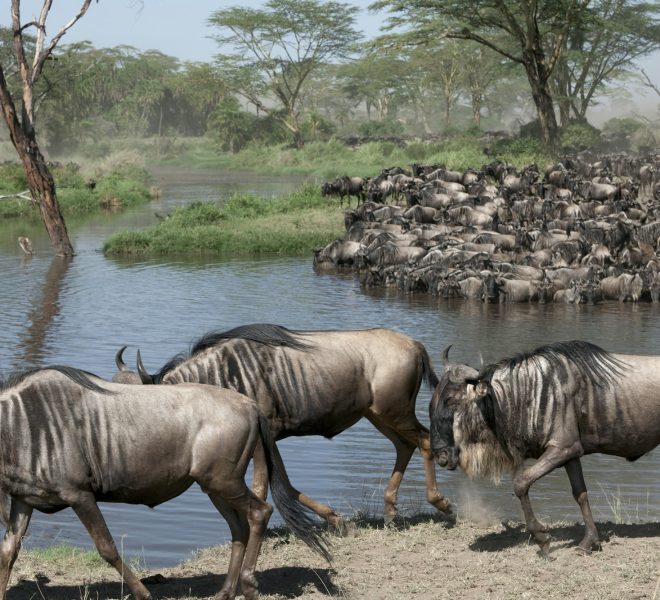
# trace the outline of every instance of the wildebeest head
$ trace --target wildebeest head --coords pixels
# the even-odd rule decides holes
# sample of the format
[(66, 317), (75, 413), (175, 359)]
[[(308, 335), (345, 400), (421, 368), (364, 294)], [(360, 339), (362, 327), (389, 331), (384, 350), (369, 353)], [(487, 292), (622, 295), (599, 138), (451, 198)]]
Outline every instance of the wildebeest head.
[(450, 470), (454, 470), (459, 464), (460, 459), (458, 446), (455, 437), (455, 419), (459, 419), (467, 403), (471, 401), (475, 386), (471, 384), (477, 382), (478, 371), (466, 365), (449, 363), (448, 358), (450, 346), (443, 351), (444, 372), (434, 392), (429, 409), (431, 428), (431, 448), (437, 463)]
[(514, 456), (508, 446), (498, 435), (499, 428), (496, 423), (494, 394), (490, 379), (494, 365), (484, 367), (479, 371), (467, 365), (449, 363), (448, 357), (449, 346), (443, 353), (444, 372), (436, 388), (430, 404), (430, 431), (431, 449), (437, 464), (452, 471), (458, 466), (470, 476), (488, 476), (498, 482), (504, 472), (515, 470), (521, 462), (520, 456)]
[(500, 296), (501, 286), (497, 280), (498, 279), (495, 274), (490, 274), (484, 279), (484, 283), (482, 297), (483, 302), (490, 303), (498, 303), (500, 300)]
[(116, 383), (131, 384), (138, 384), (142, 383), (138, 374), (130, 369), (124, 362), (123, 357), (123, 353), (128, 346), (124, 346), (116, 353), (115, 360), (118, 371), (112, 376), (112, 381)]

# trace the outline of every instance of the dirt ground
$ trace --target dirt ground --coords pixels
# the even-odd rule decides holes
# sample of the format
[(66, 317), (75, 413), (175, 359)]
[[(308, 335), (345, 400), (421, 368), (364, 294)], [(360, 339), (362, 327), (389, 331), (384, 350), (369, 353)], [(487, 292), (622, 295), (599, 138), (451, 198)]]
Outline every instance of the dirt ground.
[[(506, 523), (490, 526), (427, 515), (422, 515), (385, 528), (382, 521), (356, 520), (346, 537), (330, 536), (334, 563), (330, 566), (295, 538), (271, 533), (266, 540), (259, 560), (257, 576), (263, 600), (344, 598), (377, 600), (534, 599), (660, 600), (660, 523), (634, 524), (598, 523), (603, 549), (585, 557), (573, 549), (584, 533), (582, 525), (557, 523), (550, 528), (553, 540), (549, 559), (541, 558), (521, 523)], [(128, 593), (113, 570), (89, 560), (60, 564), (40, 563), (27, 553), (18, 557), (7, 596), (8, 600), (37, 600), (126, 598)], [(147, 583), (155, 598), (206, 598), (214, 595), (221, 587), (229, 557), (228, 545), (201, 551), (196, 558), (171, 569), (140, 573), (151, 578)]]

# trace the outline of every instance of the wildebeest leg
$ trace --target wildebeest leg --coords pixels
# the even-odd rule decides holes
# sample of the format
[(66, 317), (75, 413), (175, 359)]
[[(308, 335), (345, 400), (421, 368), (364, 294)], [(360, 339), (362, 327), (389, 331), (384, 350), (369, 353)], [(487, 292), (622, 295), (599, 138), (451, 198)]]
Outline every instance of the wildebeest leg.
[(394, 467), (384, 495), (384, 518), (385, 524), (390, 523), (396, 516), (398, 511), (396, 507), (398, 492), (405, 470), (415, 450), (416, 445), (382, 422), (375, 415), (367, 414), (367, 419), (382, 433), (393, 443), (396, 451), (396, 458)]
[(580, 550), (586, 553), (590, 553), (593, 545), (600, 545), (598, 533), (590, 508), (587, 491), (579, 458), (576, 458), (566, 463), (565, 468), (569, 478), (571, 485), (573, 496), (580, 508), (586, 528), (585, 535), (583, 539), (578, 546)]
[(274, 444), (273, 449), (273, 462), (280, 468), (284, 478), (284, 483), (290, 494), (296, 497), (301, 503), (324, 519), (333, 527), (342, 530), (344, 525), (342, 516), (329, 506), (314, 500), (302, 493), (292, 486), (285, 468), (278, 448)]
[(258, 598), (258, 587), (255, 575), (257, 559), (269, 518), (272, 513), (272, 507), (258, 497), (246, 487), (243, 481), (235, 481), (228, 486), (224, 481), (220, 490), (205, 489), (214, 505), (226, 519), (232, 533), (232, 551), (225, 583), (217, 596), (218, 600), (228, 600), (235, 597), (238, 582), (240, 577), (242, 592), (247, 600), (252, 600)]
[(447, 498), (440, 494), (437, 488), (437, 483), (434, 457), (430, 445), (430, 438), (429, 433), (424, 427), (419, 433), (419, 449), (424, 461), (426, 488), (427, 486), (427, 501), (440, 511), (447, 512), (451, 512), (451, 504)]
[(0, 546), (0, 599), (4, 600), (12, 568), (21, 546), (21, 542), (29, 524), (33, 509), (22, 501), (12, 498), (10, 513), (4, 538)]
[(394, 444), (397, 455), (395, 465), (385, 493), (384, 504), (385, 523), (391, 522), (397, 513), (396, 503), (399, 489), (405, 470), (416, 447), (420, 449), (425, 465), (425, 476), (427, 488), (427, 500), (439, 510), (446, 511), (450, 509), (450, 503), (438, 493), (435, 471), (435, 464), (430, 447), (430, 441), (428, 432), (419, 422), (409, 430), (401, 430), (386, 423), (378, 416), (372, 413), (366, 415), (368, 420)]
[(246, 548), (249, 538), (249, 528), (245, 513), (241, 513), (234, 509), (223, 494), (210, 491), (204, 487), (204, 490), (209, 496), (214, 505), (225, 519), (230, 529), (232, 540), (232, 549), (226, 577), (222, 587), (216, 596), (217, 600), (226, 600), (233, 599), (236, 594), (241, 569), (244, 561)]
[(537, 462), (514, 477), (514, 491), (521, 503), (528, 529), (541, 549), (542, 556), (548, 556), (550, 536), (547, 532), (547, 528), (536, 519), (531, 506), (528, 493), (532, 484), (542, 477), (556, 468), (563, 465), (572, 459), (578, 457), (582, 454), (581, 446), (578, 442), (569, 448), (561, 448), (550, 446), (537, 461)]
[(268, 471), (263, 447), (261, 441), (258, 441), (255, 447), (253, 459), (253, 469), (252, 490), (259, 499), (266, 501), (268, 490)]
[(136, 600), (151, 600), (151, 595), (149, 591), (122, 560), (118, 552), (114, 541), (108, 529), (102, 514), (93, 496), (89, 494), (81, 498), (79, 502), (72, 506), (74, 511), (89, 533), (99, 553), (103, 559), (115, 568), (127, 584)]

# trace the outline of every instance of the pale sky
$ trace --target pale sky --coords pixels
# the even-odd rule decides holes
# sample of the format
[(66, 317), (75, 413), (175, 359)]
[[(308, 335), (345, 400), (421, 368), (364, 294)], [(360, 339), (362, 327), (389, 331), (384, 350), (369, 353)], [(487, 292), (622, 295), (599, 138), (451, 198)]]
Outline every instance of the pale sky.
[[(261, 5), (260, 1), (232, 0), (100, 0), (92, 2), (87, 14), (64, 36), (62, 43), (88, 40), (97, 48), (125, 45), (133, 46), (142, 51), (154, 49), (183, 60), (209, 62), (218, 51), (216, 43), (208, 37), (215, 31), (205, 23), (210, 14), (216, 10), (232, 6)], [(363, 32), (366, 38), (376, 37), (386, 17), (385, 13), (370, 14), (366, 8), (374, 0), (344, 0), (349, 4), (361, 8), (357, 21), (357, 28)], [(82, 0), (54, 0), (47, 24), (47, 33), (51, 36), (74, 15)], [(637, 86), (628, 85), (641, 112), (651, 116), (656, 113), (658, 98), (651, 93), (640, 96)], [(656, 84), (660, 86), (660, 52), (642, 60), (641, 65)], [(22, 0), (21, 5), (23, 24), (35, 17), (44, 3), (40, 0)], [(602, 106), (591, 112), (591, 117), (596, 125), (609, 116), (609, 110)], [(4, 8), (0, 8), (0, 24), (7, 26), (11, 23), (9, 2), (4, 0)], [(628, 110), (634, 105), (628, 99), (615, 102), (621, 106), (616, 112)]]
[[(239, 5), (257, 7), (263, 3), (230, 0), (100, 0), (92, 3), (86, 15), (70, 29), (63, 39), (64, 44), (88, 39), (95, 47), (111, 47), (121, 45), (130, 45), (142, 50), (157, 49), (164, 53), (184, 60), (209, 62), (218, 51), (216, 43), (208, 37), (216, 31), (205, 23), (211, 13), (220, 9)], [(53, 35), (61, 26), (73, 16), (81, 4), (80, 0), (55, 0), (47, 22), (49, 35)], [(362, 8), (357, 23), (357, 29), (363, 31), (365, 37), (375, 37), (384, 19), (383, 14), (370, 15), (366, 8), (373, 0), (349, 0), (345, 3)], [(22, 0), (21, 15), (24, 23), (37, 15), (43, 2), (36, 0)], [(7, 26), (10, 22), (9, 2), (3, 2), (7, 7), (0, 10), (0, 24)]]

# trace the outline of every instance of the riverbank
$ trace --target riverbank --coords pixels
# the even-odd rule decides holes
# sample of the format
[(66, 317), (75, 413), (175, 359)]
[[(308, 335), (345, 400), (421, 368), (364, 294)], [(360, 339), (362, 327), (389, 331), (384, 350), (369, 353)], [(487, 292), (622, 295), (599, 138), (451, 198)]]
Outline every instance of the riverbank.
[[(405, 521), (396, 528), (384, 528), (381, 520), (357, 520), (346, 537), (332, 537), (333, 563), (331, 567), (295, 538), (269, 531), (256, 568), (262, 600), (342, 598), (385, 600), (465, 600), (542, 598), (546, 600), (606, 600), (637, 599), (658, 600), (660, 594), (660, 523), (634, 524), (597, 523), (603, 543), (602, 551), (584, 557), (573, 549), (585, 530), (581, 524), (555, 524), (550, 529), (553, 539), (549, 560), (542, 559), (521, 523), (489, 524), (423, 515)], [(49, 556), (42, 551), (21, 553), (16, 563), (8, 596), (10, 600), (90, 598), (123, 598), (126, 594), (116, 573), (93, 554), (69, 549)], [(229, 560), (229, 544), (202, 551), (193, 559), (171, 569), (155, 571), (143, 568), (148, 564), (148, 548), (137, 562), (142, 577), (150, 577), (147, 584), (155, 598), (184, 598), (191, 600), (213, 596), (221, 587)]]
[(294, 255), (309, 254), (314, 248), (322, 246), (343, 234), (342, 211), (337, 201), (323, 198), (318, 187), (309, 185), (293, 193), (278, 198), (266, 199), (247, 194), (235, 194), (221, 206), (211, 203), (196, 203), (177, 209), (156, 225), (140, 231), (123, 231), (112, 236), (105, 242), (103, 250), (106, 255), (121, 256), (202, 255), (276, 255), (281, 254)]

